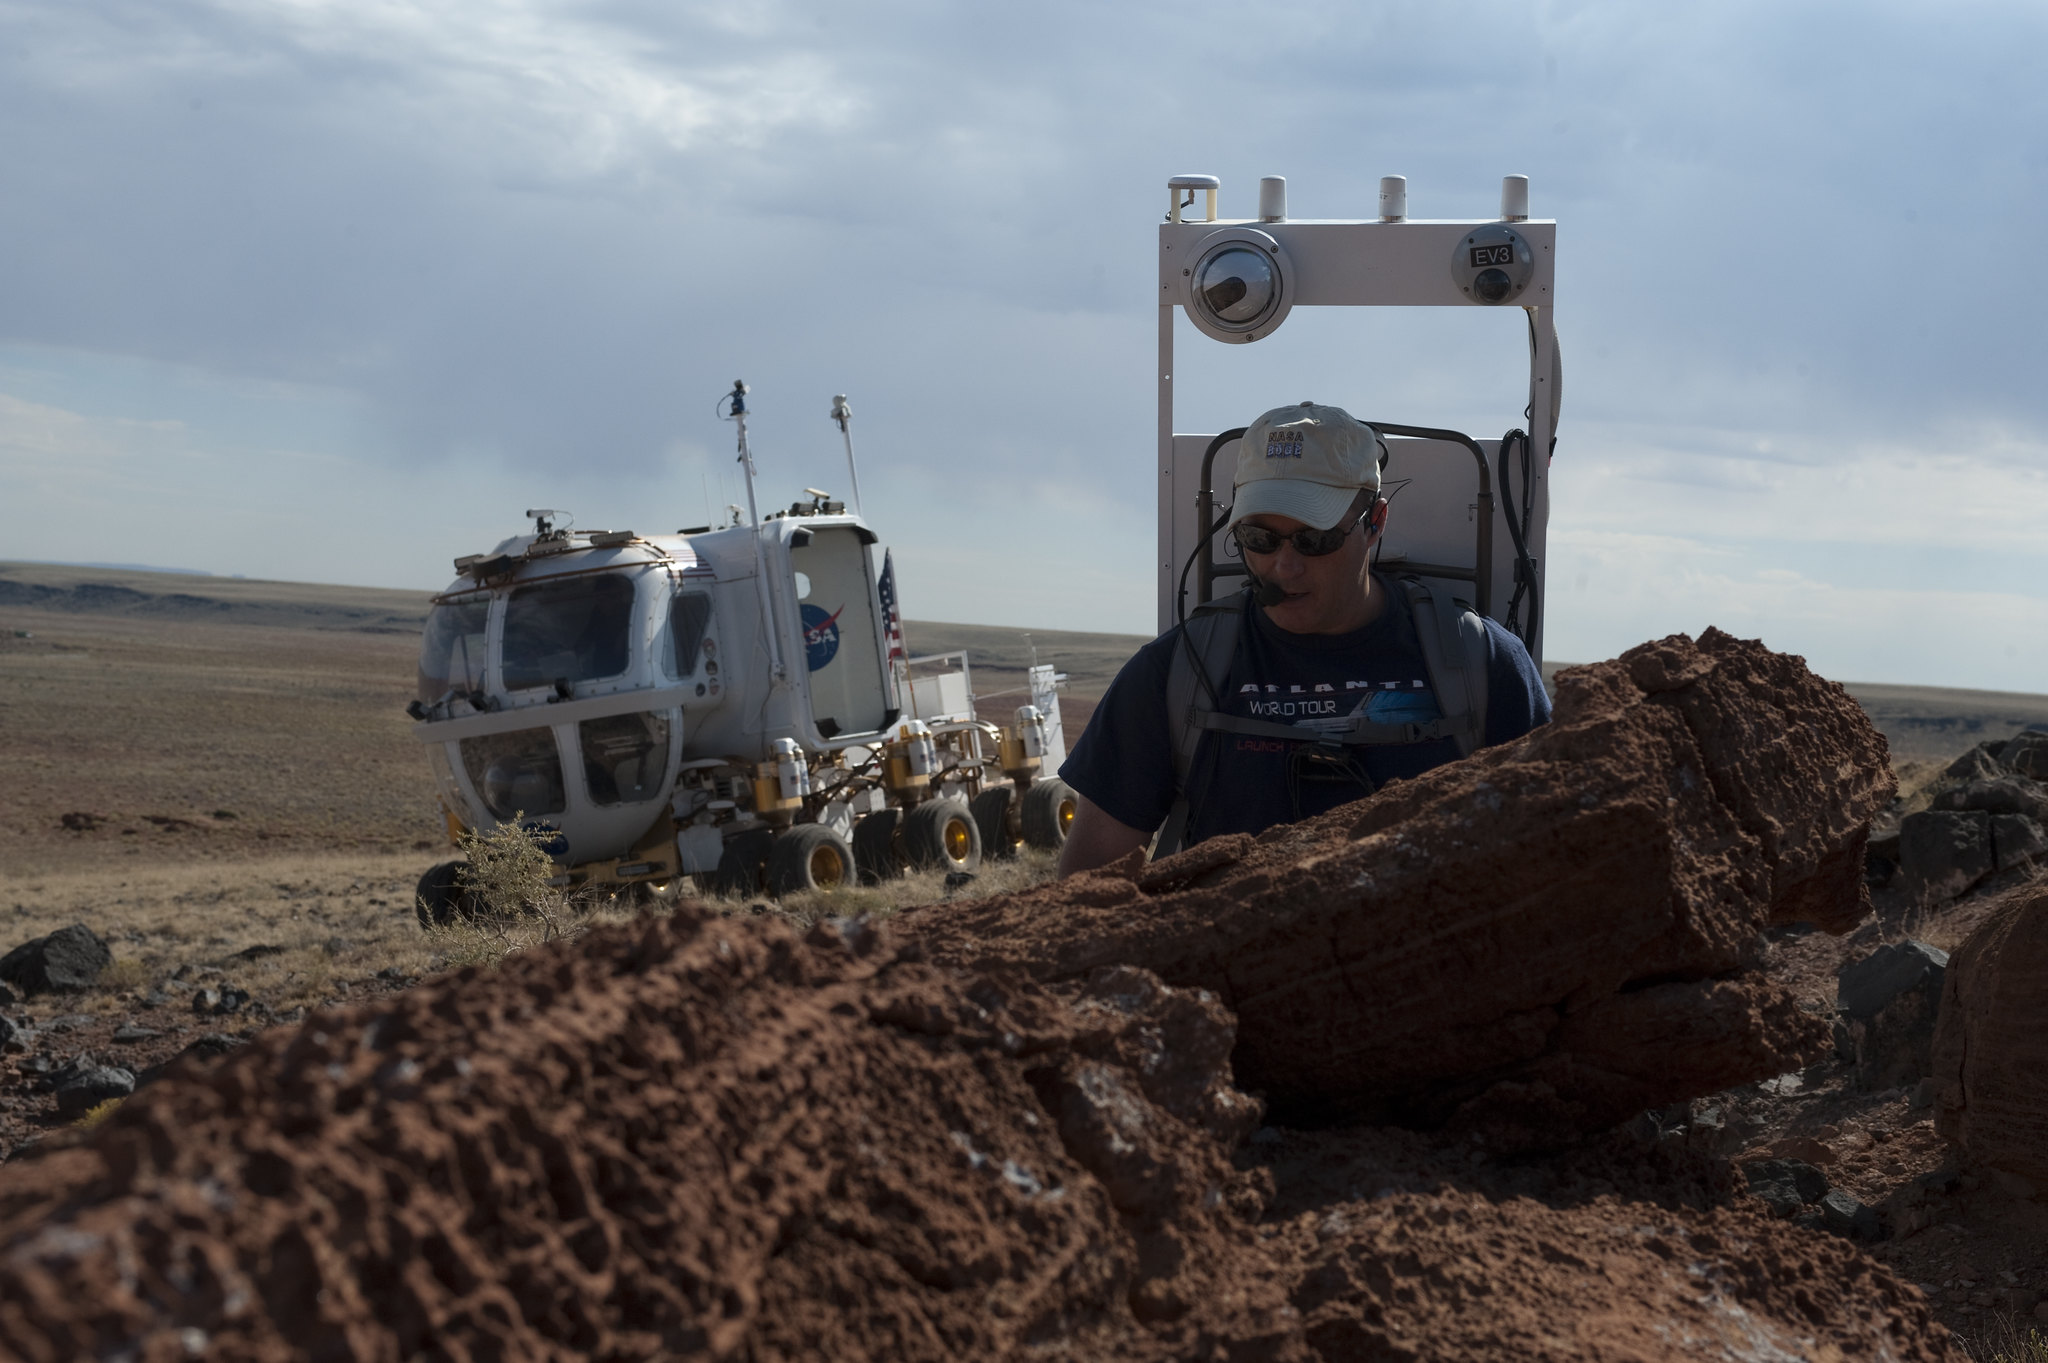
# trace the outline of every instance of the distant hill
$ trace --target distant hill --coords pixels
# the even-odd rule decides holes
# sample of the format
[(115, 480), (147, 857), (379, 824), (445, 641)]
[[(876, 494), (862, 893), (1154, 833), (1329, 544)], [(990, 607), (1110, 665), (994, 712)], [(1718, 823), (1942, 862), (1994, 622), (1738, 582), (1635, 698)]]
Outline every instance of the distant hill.
[[(331, 630), (393, 635), (417, 632), (424, 621), (430, 592), (257, 580), (122, 566), (0, 562), (0, 609), (119, 615), (165, 620)], [(907, 620), (904, 634), (915, 656), (967, 650), (977, 695), (996, 711), (1024, 701), (1025, 671), (1034, 656), (1067, 674), (1067, 729), (1071, 741), (1120, 667), (1150, 636)], [(1984, 739), (2009, 736), (2023, 727), (2048, 728), (2048, 695), (1851, 682), (1844, 684), (1890, 741), (1895, 760), (1946, 758)], [(1545, 664), (1546, 680), (1570, 663)]]

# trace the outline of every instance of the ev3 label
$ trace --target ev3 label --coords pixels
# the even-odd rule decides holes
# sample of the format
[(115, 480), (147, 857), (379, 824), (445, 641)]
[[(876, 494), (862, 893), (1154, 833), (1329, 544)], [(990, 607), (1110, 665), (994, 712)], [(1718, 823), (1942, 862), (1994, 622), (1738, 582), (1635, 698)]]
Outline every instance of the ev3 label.
[(1511, 266), (1514, 262), (1514, 248), (1512, 243), (1470, 247), (1470, 263), (1473, 268), (1482, 268), (1492, 266)]

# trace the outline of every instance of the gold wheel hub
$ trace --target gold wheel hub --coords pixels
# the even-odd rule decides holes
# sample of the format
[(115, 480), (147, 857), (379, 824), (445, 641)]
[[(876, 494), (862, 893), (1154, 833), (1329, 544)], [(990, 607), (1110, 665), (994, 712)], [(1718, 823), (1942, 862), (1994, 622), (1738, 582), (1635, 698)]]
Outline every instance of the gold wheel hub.
[(966, 821), (956, 817), (947, 821), (942, 832), (943, 847), (948, 858), (957, 863), (965, 863), (970, 854), (972, 831)]
[(845, 866), (836, 848), (826, 845), (814, 849), (809, 858), (809, 869), (811, 882), (820, 889), (837, 888), (845, 879)]
[(1057, 810), (1057, 822), (1060, 832), (1063, 837), (1068, 833), (1075, 818), (1076, 807), (1074, 800), (1068, 799), (1059, 802)]

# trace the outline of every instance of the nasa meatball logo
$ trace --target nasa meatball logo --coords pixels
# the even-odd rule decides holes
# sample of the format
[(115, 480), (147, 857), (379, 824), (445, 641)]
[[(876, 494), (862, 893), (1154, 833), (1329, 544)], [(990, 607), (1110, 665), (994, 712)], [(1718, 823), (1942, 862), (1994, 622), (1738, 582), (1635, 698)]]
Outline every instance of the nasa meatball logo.
[(801, 617), (804, 634), (808, 671), (816, 672), (828, 666), (836, 655), (840, 642), (840, 633), (837, 621), (844, 608), (829, 613), (819, 606), (804, 603), (801, 607)]

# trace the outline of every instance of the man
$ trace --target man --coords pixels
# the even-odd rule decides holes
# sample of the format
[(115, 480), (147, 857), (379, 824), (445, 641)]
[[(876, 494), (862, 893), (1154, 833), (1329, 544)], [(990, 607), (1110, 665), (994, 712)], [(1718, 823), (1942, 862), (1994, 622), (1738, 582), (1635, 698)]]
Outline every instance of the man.
[(1384, 532), (1389, 505), (1379, 497), (1382, 442), (1377, 432), (1338, 408), (1306, 404), (1268, 411), (1240, 440), (1229, 527), (1253, 580), (1246, 592), (1211, 605), (1141, 649), (1121, 670), (1059, 774), (1078, 793), (1077, 812), (1059, 863), (1062, 876), (1108, 864), (1151, 842), (1162, 826), (1160, 854), (1224, 833), (1253, 832), (1310, 817), (1455, 759), (1471, 747), (1505, 742), (1548, 720), (1550, 705), (1525, 646), (1498, 624), (1468, 613), (1441, 592), (1373, 573), (1370, 552)]

